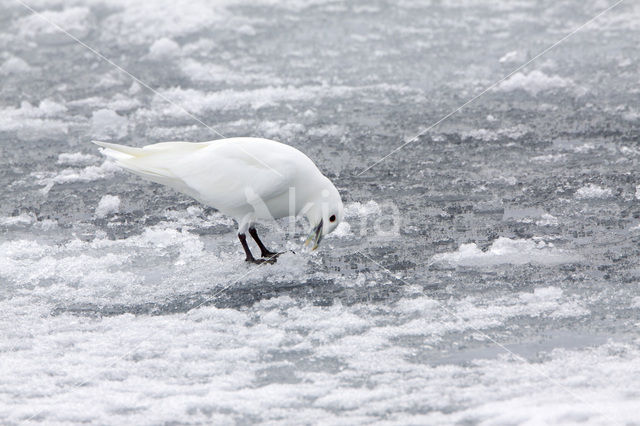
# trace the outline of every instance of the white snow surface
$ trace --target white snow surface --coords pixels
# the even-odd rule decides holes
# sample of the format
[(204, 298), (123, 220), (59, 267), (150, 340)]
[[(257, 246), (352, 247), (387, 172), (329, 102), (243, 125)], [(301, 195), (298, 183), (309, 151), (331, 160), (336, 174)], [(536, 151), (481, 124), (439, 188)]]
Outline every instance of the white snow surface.
[(120, 139), (127, 135), (128, 119), (124, 116), (119, 115), (115, 111), (107, 109), (99, 109), (101, 110), (94, 111), (92, 115), (91, 127), (92, 135), (97, 139)]
[(110, 195), (107, 194), (102, 197), (95, 212), (96, 217), (103, 218), (112, 213), (117, 213), (119, 210), (121, 201), (118, 196)]
[(534, 70), (529, 73), (521, 72), (516, 73), (508, 79), (504, 81), (497, 86), (497, 90), (509, 92), (516, 90), (523, 90), (531, 95), (535, 96), (541, 92), (549, 90), (571, 88), (574, 84), (570, 79), (564, 78), (557, 75), (547, 75), (544, 71), (538, 70)]
[[(611, 5), (600, 0), (523, 2), (455, 1), (350, 2), (327, 0), (151, 0), (27, 0), (46, 20), (14, 1), (0, 2), (0, 398), (0, 423), (13, 424), (524, 424), (636, 424), (640, 384), (638, 202), (640, 198), (638, 98), (640, 3), (625, 1), (361, 176), (355, 175)], [(345, 200), (345, 220), (312, 254), (300, 249), (308, 230), (302, 220), (291, 233), (287, 222), (257, 225), (267, 247), (284, 251), (275, 265), (247, 266), (231, 219), (158, 185), (124, 174), (89, 142), (98, 138), (134, 146), (172, 140), (203, 141), (218, 138), (208, 125), (225, 135), (275, 138), (303, 150), (336, 184)], [(73, 41), (45, 20), (52, 21), (140, 79), (153, 91)]]
[(164, 37), (157, 40), (150, 46), (149, 51), (149, 56), (151, 59), (158, 60), (169, 59), (180, 54), (180, 46), (174, 41), (168, 38)]
[(501, 237), (493, 242), (484, 252), (474, 243), (462, 244), (456, 252), (438, 254), (433, 257), (433, 261), (456, 265), (467, 266), (485, 267), (502, 264), (513, 264), (517, 265), (530, 263), (537, 264), (558, 264), (578, 261), (579, 257), (571, 253), (555, 248), (552, 243), (547, 243), (541, 240), (512, 239)]
[(612, 190), (609, 188), (604, 188), (598, 185), (593, 184), (589, 184), (578, 189), (575, 194), (576, 198), (581, 199), (587, 199), (608, 198), (612, 196)]

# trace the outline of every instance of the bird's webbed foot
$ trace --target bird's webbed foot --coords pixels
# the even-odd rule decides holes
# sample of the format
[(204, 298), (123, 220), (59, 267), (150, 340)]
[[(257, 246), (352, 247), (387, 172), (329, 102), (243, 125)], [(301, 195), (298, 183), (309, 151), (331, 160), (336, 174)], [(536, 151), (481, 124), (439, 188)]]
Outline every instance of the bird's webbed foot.
[(250, 263), (257, 264), (264, 264), (262, 263), (275, 264), (277, 261), (277, 256), (273, 257), (258, 258), (258, 259), (251, 257), (253, 258), (246, 258), (245, 261)]
[(261, 253), (261, 257), (265, 259), (276, 259), (281, 255), (285, 253), (286, 252), (276, 252), (266, 251)]

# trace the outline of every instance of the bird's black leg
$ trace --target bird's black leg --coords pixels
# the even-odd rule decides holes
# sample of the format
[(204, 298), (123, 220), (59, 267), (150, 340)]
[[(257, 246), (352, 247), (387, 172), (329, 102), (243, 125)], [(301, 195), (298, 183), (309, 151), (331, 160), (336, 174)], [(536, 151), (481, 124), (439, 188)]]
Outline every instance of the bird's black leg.
[(261, 251), (261, 257), (266, 258), (271, 258), (275, 259), (280, 253), (273, 252), (266, 248), (265, 246), (259, 238), (256, 230), (254, 227), (250, 227), (249, 230), (250, 235), (251, 235), (257, 244)]
[(246, 235), (244, 234), (240, 234), (239, 232), (238, 237), (242, 245), (246, 255), (246, 259), (244, 259), (248, 262), (256, 263), (256, 259), (253, 256), (249, 248), (246, 239)]

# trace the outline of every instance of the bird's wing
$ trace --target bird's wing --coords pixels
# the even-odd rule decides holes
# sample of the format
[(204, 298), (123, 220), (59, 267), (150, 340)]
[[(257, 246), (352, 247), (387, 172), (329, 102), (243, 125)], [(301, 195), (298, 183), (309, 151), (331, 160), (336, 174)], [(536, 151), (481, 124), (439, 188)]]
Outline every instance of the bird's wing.
[(288, 190), (295, 167), (278, 149), (282, 144), (273, 145), (250, 139), (234, 139), (199, 143), (179, 142), (167, 142), (136, 148), (101, 142), (95, 142), (106, 149), (105, 154), (115, 159), (120, 166), (149, 180), (166, 185), (193, 197), (202, 202), (223, 211), (233, 210), (258, 200), (266, 201)]
[(291, 183), (296, 167), (289, 158), (277, 149), (281, 144), (274, 146), (252, 140), (244, 142), (240, 139), (218, 141), (176, 163), (170, 167), (171, 172), (189, 187), (200, 195), (200, 200), (224, 212), (240, 208), (248, 204), (253, 205), (261, 201), (265, 202), (287, 191)]

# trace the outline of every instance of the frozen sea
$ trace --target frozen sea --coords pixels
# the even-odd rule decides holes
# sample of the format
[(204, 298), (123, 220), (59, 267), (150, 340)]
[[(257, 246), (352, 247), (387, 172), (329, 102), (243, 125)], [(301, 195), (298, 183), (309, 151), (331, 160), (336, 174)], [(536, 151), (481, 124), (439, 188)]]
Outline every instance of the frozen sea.
[[(221, 1), (25, 0), (45, 18), (33, 15), (19, 0), (0, 0), (0, 424), (489, 424), (640, 424), (640, 138), (640, 2), (626, 0), (380, 164), (358, 176), (361, 171), (614, 3), (606, 0), (534, 1), (435, 1), (227, 0)], [(346, 202), (346, 222), (312, 254), (300, 252), (304, 222), (290, 233), (282, 222), (258, 227), (269, 247), (293, 249), (274, 265), (246, 266), (232, 220), (186, 197), (123, 172), (102, 158), (92, 138), (139, 146), (167, 140), (207, 141), (218, 137), (199, 120), (227, 136), (257, 136), (280, 140), (305, 151), (338, 186)], [(51, 20), (150, 86), (153, 92), (47, 23)]]

